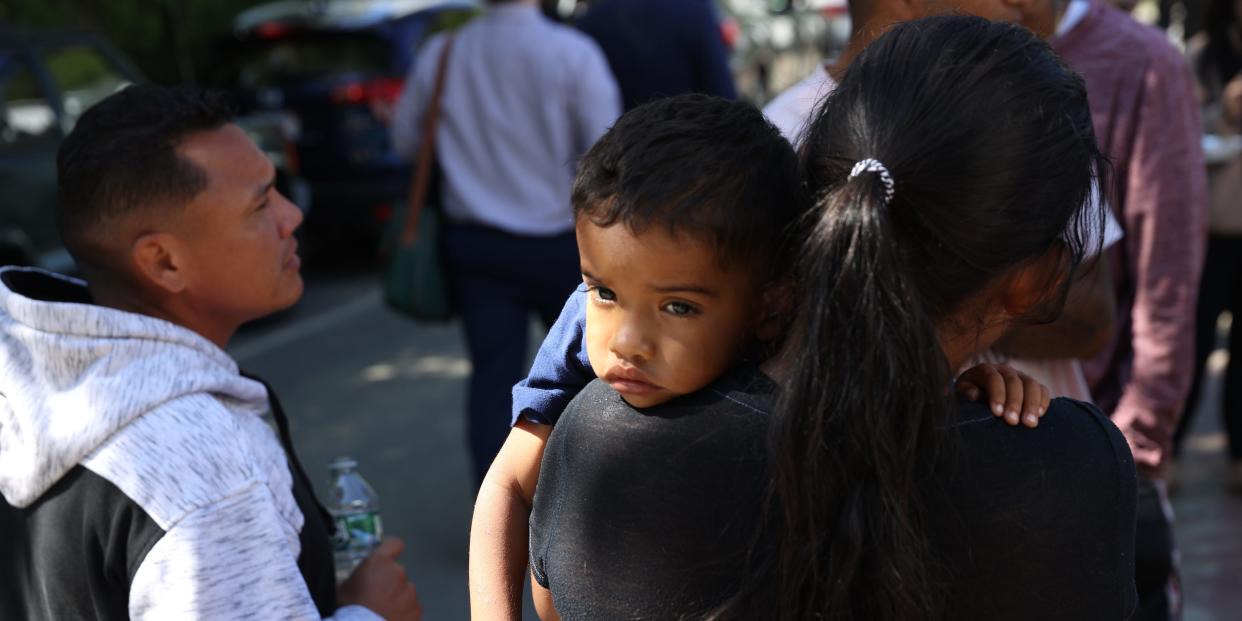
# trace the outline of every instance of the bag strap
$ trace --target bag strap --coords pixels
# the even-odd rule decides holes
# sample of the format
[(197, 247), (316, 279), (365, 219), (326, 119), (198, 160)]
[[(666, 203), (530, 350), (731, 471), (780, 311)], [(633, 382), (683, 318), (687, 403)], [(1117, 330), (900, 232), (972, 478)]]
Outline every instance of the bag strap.
[(416, 240), (417, 226), (421, 212), (425, 204), (430, 180), (435, 151), (435, 132), (439, 117), (448, 61), (454, 43), (455, 35), (449, 35), (439, 60), (435, 83), (430, 100), (422, 121), (422, 131), (409, 198), (407, 213), (400, 240), (404, 247), (412, 246)]

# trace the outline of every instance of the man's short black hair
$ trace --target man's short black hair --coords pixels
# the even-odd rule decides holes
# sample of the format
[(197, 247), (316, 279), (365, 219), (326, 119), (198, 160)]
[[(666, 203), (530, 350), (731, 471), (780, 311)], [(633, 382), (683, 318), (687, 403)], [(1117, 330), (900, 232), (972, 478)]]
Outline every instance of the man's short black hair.
[(795, 245), (792, 235), (807, 206), (793, 147), (753, 105), (704, 95), (683, 95), (647, 103), (624, 114), (584, 157), (574, 184), (572, 199), (576, 218), (586, 217), (602, 227), (621, 222), (637, 233), (651, 226), (664, 226), (673, 234), (685, 234), (714, 243), (724, 265), (756, 268), (763, 279), (775, 279), (787, 271)]
[(92, 238), (107, 234), (109, 222), (141, 209), (185, 205), (207, 186), (205, 172), (177, 155), (176, 147), (187, 134), (221, 127), (232, 120), (232, 113), (220, 95), (202, 91), (145, 84), (129, 86), (103, 100), (85, 112), (60, 146), (57, 157), (58, 185), (57, 223), (63, 243), (79, 264), (93, 262), (99, 258), (89, 256)]

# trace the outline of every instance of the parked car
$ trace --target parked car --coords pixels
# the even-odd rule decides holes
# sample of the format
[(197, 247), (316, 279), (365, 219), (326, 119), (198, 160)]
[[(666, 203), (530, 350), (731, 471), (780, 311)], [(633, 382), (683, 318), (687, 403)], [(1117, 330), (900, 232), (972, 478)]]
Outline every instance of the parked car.
[(306, 222), (314, 241), (316, 231), (330, 233), (333, 241), (343, 233), (361, 234), (370, 242), (378, 240), (382, 227), (409, 189), (410, 163), (392, 150), (387, 133), (387, 117), (403, 87), (405, 78), (421, 44), (431, 33), (462, 23), (477, 13), (477, 2), (464, 0), (327, 0), (300, 2), (289, 0), (256, 6), (236, 16), (234, 34), (224, 43), (219, 84), (233, 91), (246, 111), (287, 110), (296, 115), (300, 129), (295, 142), (300, 174), (309, 181), (316, 205)]
[(83, 31), (31, 31), (0, 28), (0, 189), (0, 265), (16, 264), (34, 265), (61, 272), (73, 272), (74, 263), (60, 242), (55, 223), (56, 183), (55, 155), (61, 141), (86, 109), (129, 83), (142, 80), (141, 75), (126, 58), (100, 36)]

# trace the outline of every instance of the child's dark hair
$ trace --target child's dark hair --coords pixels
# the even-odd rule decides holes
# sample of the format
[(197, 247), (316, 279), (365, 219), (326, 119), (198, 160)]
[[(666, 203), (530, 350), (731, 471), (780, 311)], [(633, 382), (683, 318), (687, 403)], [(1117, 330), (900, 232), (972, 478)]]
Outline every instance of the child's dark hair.
[(792, 258), (791, 234), (808, 205), (798, 173), (796, 155), (787, 140), (750, 104), (702, 95), (685, 95), (654, 101), (627, 112), (584, 156), (574, 184), (572, 198), (576, 218), (586, 217), (599, 226), (610, 226), (619, 222), (638, 233), (652, 226), (666, 227), (671, 234), (684, 234), (714, 243), (725, 266), (754, 266), (766, 281), (785, 276)]
[(129, 86), (103, 100), (85, 112), (60, 146), (57, 157), (58, 187), (57, 223), (63, 243), (80, 264), (94, 264), (100, 257), (91, 256), (92, 238), (107, 234), (107, 223), (112, 219), (140, 209), (161, 205), (171, 208), (185, 204), (206, 187), (207, 180), (202, 170), (176, 155), (176, 146), (189, 133), (219, 128), (232, 120), (232, 112), (220, 95), (189, 89), (178, 89), (145, 84)]
[[(928, 493), (927, 469), (952, 411), (947, 392), (953, 372), (943, 351), (938, 329), (960, 314), (968, 301), (1017, 268), (1043, 259), (1062, 268), (1049, 268), (1047, 306), (1058, 307), (1065, 281), (1086, 252), (1091, 229), (1102, 230), (1103, 212), (1084, 217), (1082, 207), (1092, 193), (1093, 173), (1108, 168), (1096, 145), (1083, 81), (1060, 62), (1049, 47), (1023, 28), (965, 16), (947, 16), (900, 24), (878, 39), (854, 61), (809, 128), (800, 159), (815, 206), (796, 274), (800, 297), (788, 364), (790, 374), (773, 417), (773, 506), (770, 526), (779, 541), (777, 553), (754, 581), (776, 610), (771, 618), (882, 621), (944, 618), (946, 586), (934, 565), (920, 515), (920, 493)], [(891, 199), (881, 170), (853, 171), (857, 162), (877, 159), (893, 180)]]

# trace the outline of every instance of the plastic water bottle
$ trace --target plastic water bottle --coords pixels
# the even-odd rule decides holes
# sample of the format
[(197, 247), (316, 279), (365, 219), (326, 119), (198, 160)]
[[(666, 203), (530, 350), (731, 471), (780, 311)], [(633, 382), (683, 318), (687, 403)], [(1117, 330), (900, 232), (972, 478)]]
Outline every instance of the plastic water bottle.
[(333, 542), (336, 578), (339, 584), (349, 577), (353, 571), (378, 545), (382, 537), (382, 525), (379, 513), (378, 497), (374, 490), (357, 472), (357, 461), (349, 457), (338, 457), (330, 462), (330, 501), (328, 509), (335, 521), (335, 530)]

